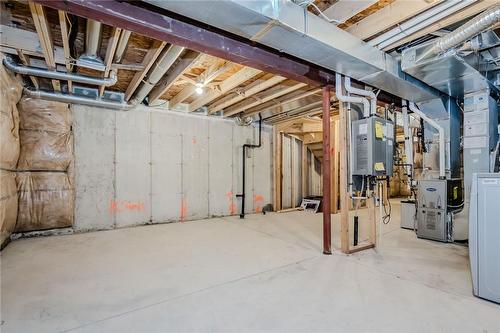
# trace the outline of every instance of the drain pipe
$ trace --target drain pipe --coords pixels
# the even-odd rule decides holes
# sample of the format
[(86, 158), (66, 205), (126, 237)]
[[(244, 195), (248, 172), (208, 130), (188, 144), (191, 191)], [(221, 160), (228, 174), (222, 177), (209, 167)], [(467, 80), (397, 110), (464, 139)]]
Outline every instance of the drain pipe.
[(245, 202), (246, 192), (245, 188), (246, 166), (246, 152), (247, 148), (250, 149), (259, 148), (261, 147), (262, 131), (262, 117), (260, 113), (259, 114), (259, 125), (258, 144), (244, 144), (242, 148), (242, 192), (241, 194), (237, 194), (236, 197), (241, 198), (241, 208), (240, 219), (244, 219), (245, 217)]
[(409, 164), (405, 168), (408, 176), (409, 175), (412, 180), (413, 178), (413, 167), (410, 165), (413, 165), (413, 141), (411, 136), (410, 121), (407, 106), (407, 102), (403, 101), (402, 113), (403, 117), (403, 125), (405, 144), (405, 152), (406, 160), (405, 164)]
[(109, 78), (99, 78), (83, 75), (54, 71), (33, 67), (21, 65), (13, 61), (10, 57), (3, 58), (3, 65), (11, 71), (22, 75), (26, 75), (46, 78), (60, 80), (64, 80), (100, 86), (107, 86), (105, 87), (113, 86), (117, 81), (117, 77), (116, 72), (112, 71)]
[(432, 119), (425, 115), (412, 101), (409, 105), (409, 109), (416, 114), (439, 132), (439, 179), (446, 179), (445, 160), (445, 137), (444, 128)]
[[(341, 102), (352, 103), (362, 103), (363, 105), (364, 115), (369, 115), (370, 109), (370, 104), (366, 98), (344, 95), (342, 91), (342, 85), (341, 74), (336, 73), (336, 95), (337, 99)], [(349, 192), (351, 199), (353, 196), (353, 165), (352, 161), (353, 159), (353, 155), (351, 135), (352, 129), (351, 114), (350, 107), (348, 110), (348, 123), (349, 151)]]
[(347, 92), (352, 94), (359, 95), (367, 97), (370, 101), (370, 107), (368, 113), (365, 107), (364, 113), (364, 117), (366, 118), (375, 114), (376, 114), (376, 111), (377, 97), (373, 91), (370, 91), (353, 87), (351, 84), (351, 80), (350, 77), (345, 77), (345, 81), (344, 85)]
[(131, 109), (137, 105), (137, 103), (121, 103), (109, 101), (101, 99), (93, 99), (80, 96), (54, 92), (47, 92), (39, 90), (33, 90), (28, 88), (24, 88), (23, 92), (26, 96), (37, 99), (41, 99), (66, 103), (85, 105), (104, 108), (117, 110), (120, 111), (127, 111)]

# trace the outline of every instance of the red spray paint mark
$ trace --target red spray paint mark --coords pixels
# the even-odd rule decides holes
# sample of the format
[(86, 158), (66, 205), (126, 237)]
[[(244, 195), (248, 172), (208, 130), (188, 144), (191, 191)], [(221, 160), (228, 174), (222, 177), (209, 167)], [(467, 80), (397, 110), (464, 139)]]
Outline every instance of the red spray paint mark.
[(187, 200), (183, 198), (181, 201), (180, 216), (180, 220), (183, 221), (187, 215)]
[(135, 211), (144, 211), (145, 207), (144, 203), (142, 202), (132, 202), (124, 200), (111, 200), (109, 206), (109, 214), (112, 215), (116, 213)]
[(197, 140), (196, 137), (193, 137), (192, 140), (192, 144), (197, 144)]

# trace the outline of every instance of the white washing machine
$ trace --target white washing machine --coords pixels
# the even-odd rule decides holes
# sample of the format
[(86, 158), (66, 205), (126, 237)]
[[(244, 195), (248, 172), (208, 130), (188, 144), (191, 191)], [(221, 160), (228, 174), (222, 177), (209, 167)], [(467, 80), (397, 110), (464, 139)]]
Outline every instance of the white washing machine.
[(472, 185), (470, 202), (469, 221), (469, 251), (473, 285), (473, 291), (476, 296), (496, 302), (500, 304), (500, 173), (474, 173), (472, 179)]

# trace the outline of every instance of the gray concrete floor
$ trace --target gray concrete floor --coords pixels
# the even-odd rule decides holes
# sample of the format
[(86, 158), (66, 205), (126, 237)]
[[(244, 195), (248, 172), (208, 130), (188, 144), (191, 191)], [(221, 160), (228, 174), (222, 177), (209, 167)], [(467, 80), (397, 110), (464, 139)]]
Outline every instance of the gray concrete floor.
[[(500, 305), (472, 297), (467, 252), (467, 248), (453, 244), (444, 244), (417, 239), (413, 232), (399, 228), (399, 205), (395, 202), (391, 224), (382, 226), (379, 248), (348, 256), (337, 251), (331, 256), (321, 255), (321, 215), (302, 212), (248, 216), (244, 221), (231, 217), (191, 222), (148, 226), (93, 233), (19, 240), (12, 243), (1, 253), (1, 332), (308, 332), (500, 332)], [(334, 216), (334, 244), (338, 247), (338, 216)]]

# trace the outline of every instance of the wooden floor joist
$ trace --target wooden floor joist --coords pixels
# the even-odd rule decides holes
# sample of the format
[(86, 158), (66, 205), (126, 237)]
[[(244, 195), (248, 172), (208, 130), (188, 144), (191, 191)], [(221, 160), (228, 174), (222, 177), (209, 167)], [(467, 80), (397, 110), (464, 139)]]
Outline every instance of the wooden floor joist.
[[(33, 20), (40, 42), (44, 56), (48, 69), (52, 70), (56, 70), (56, 65), (54, 55), (54, 47), (51, 35), (50, 29), (45, 10), (42, 5), (29, 1), (29, 6), (32, 16)], [(61, 91), (60, 81), (56, 80), (52, 80), (52, 85), (55, 91)]]
[[(65, 11), (59, 10), (58, 12), (60, 28), (61, 30), (61, 34), (65, 59), (66, 72), (70, 73), (72, 72), (71, 57), (69, 42), (69, 33), (67, 25), (67, 15)], [(68, 81), (68, 92), (71, 94), (73, 90), (72, 87), (72, 81)]]

